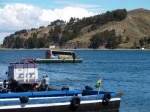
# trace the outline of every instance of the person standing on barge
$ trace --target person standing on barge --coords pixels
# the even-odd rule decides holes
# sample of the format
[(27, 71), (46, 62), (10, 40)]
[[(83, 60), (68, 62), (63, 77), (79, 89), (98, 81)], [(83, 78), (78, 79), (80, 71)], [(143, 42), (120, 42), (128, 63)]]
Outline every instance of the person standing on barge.
[(45, 81), (45, 90), (48, 91), (49, 83), (49, 78), (46, 74)]

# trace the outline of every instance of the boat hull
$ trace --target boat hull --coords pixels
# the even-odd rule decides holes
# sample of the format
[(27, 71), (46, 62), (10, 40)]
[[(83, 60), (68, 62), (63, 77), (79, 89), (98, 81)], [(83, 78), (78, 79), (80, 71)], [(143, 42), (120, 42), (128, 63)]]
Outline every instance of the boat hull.
[(72, 59), (34, 59), (34, 62), (37, 63), (82, 63), (83, 59), (74, 59), (76, 60)]
[(113, 111), (114, 112), (119, 112), (120, 103), (120, 99), (116, 98), (118, 99), (113, 99), (109, 102), (108, 103), (104, 103), (102, 100), (86, 101), (81, 101), (80, 105), (79, 105), (75, 107), (70, 105), (70, 102), (56, 103), (37, 104), (24, 104), (8, 106), (1, 106), (0, 108), (0, 112), (109, 112)]
[(115, 112), (119, 111), (120, 104), (121, 98), (120, 98), (118, 93), (114, 92), (100, 92), (100, 94), (98, 94), (98, 91), (88, 90), (61, 90), (61, 91), (34, 92), (30, 92), (10, 93), (1, 93), (0, 96), (0, 112), (111, 112), (111, 111)]

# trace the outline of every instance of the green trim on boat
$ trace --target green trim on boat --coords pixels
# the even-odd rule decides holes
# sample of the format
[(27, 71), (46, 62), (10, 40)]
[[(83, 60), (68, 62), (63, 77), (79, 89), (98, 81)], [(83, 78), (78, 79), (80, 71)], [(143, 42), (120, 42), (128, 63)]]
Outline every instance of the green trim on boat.
[(39, 63), (82, 63), (83, 59), (74, 59), (76, 60), (72, 59), (34, 59), (34, 62)]

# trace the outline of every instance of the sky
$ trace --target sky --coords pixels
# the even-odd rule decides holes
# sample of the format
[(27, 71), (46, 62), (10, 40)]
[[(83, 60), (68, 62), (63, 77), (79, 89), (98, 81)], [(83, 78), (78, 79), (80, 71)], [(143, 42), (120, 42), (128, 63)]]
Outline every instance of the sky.
[(142, 8), (150, 10), (150, 0), (0, 0), (0, 44), (2, 44), (5, 37), (10, 35), (17, 31), (24, 29), (38, 28), (41, 26), (47, 26), (52, 22), (58, 19), (68, 22), (71, 17), (75, 17), (81, 19), (84, 17), (88, 17), (99, 14), (105, 13), (106, 11), (110, 11), (118, 9), (124, 9), (124, 8), (128, 11), (133, 10), (138, 8)]

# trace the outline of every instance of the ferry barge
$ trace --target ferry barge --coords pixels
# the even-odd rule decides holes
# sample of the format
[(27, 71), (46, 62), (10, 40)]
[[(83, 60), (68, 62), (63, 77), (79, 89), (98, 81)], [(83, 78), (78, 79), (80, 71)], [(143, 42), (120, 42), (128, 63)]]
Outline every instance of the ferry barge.
[[(121, 101), (121, 97), (123, 94), (122, 92), (118, 92), (100, 91), (101, 92), (92, 89), (91, 87), (87, 86), (86, 85), (84, 89), (78, 90), (69, 90), (69, 87), (63, 87), (60, 89), (52, 89), (49, 87), (48, 91), (37, 89), (36, 88), (38, 84), (39, 86), (38, 79), (38, 65), (35, 63), (31, 61), (26, 59), (27, 60), (21, 60), (20, 62), (10, 63), (10, 64), (8, 68), (8, 81), (4, 80), (1, 84), (0, 89), (0, 112), (111, 112), (111, 111), (115, 112), (119, 112), (120, 105)], [(17, 81), (18, 82), (15, 87), (13, 84), (12, 79)]]
[(39, 63), (82, 63), (83, 59), (79, 58), (78, 59), (75, 53), (76, 52), (70, 51), (65, 51), (51, 50), (46, 50), (45, 59), (37, 59), (39, 58), (35, 59), (34, 58), (34, 62)]

